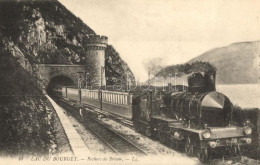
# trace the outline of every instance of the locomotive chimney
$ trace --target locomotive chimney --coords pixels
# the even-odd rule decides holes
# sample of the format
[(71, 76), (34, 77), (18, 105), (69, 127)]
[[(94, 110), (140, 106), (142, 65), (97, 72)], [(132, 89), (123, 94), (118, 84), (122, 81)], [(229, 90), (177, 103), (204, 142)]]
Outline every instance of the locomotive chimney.
[(205, 89), (207, 92), (214, 91), (216, 90), (215, 83), (216, 73), (214, 72), (207, 72), (207, 74), (206, 72), (204, 76), (205, 78)]

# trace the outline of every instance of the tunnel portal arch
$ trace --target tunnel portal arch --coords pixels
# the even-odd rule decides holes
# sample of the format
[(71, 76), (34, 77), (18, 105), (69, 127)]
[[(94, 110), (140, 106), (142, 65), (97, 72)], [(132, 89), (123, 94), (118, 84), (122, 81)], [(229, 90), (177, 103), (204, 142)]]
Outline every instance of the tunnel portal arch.
[(45, 91), (47, 90), (49, 85), (54, 78), (57, 77), (64, 76), (62, 77), (67, 77), (73, 81), (73, 86), (78, 86), (78, 83), (79, 77), (84, 77), (84, 75), (86, 71), (86, 66), (84, 65), (74, 65), (56, 64), (38, 64), (36, 65), (38, 72), (38, 74), (43, 83), (45, 90)]
[(65, 87), (70, 86), (71, 86), (75, 87), (76, 85), (76, 81), (72, 78), (69, 76), (62, 74), (58, 74), (56, 75), (51, 77), (49, 82), (48, 85), (47, 84), (45, 91), (46, 89), (47, 94), (52, 95), (58, 94), (54, 92), (56, 91), (54, 90), (60, 90), (63, 88), (61, 87), (67, 86)]

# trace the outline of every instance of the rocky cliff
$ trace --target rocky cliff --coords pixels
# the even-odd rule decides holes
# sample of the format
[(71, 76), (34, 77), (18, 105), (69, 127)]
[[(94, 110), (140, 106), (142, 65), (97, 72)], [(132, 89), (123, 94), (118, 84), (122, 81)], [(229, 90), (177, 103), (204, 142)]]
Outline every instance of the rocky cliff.
[[(107, 80), (107, 84), (110, 85), (111, 85), (117, 82), (115, 81), (118, 79), (126, 80), (127, 79), (127, 75), (128, 73), (128, 78), (132, 80), (130, 81), (135, 81), (135, 78), (132, 72), (129, 68), (127, 64), (122, 60), (121, 59), (119, 55), (115, 50), (112, 45), (108, 45), (108, 46), (105, 53), (106, 54), (105, 59), (106, 74)], [(125, 81), (121, 81), (124, 83), (124, 82), (126, 83)]]
[[(76, 17), (61, 4), (56, 0), (43, 0), (39, 1), (17, 0), (0, 1), (0, 122), (1, 133), (0, 136), (0, 155), (16, 155), (21, 154), (25, 155), (38, 154), (51, 154), (57, 152), (60, 146), (57, 146), (59, 140), (55, 136), (55, 132), (52, 121), (54, 121), (53, 117), (55, 112), (44, 96), (42, 89), (42, 85), (36, 74), (36, 68), (33, 67), (35, 63), (78, 64), (84, 64), (85, 60), (85, 48), (83, 44), (85, 37), (89, 34), (96, 34), (93, 30)], [(106, 66), (107, 78), (125, 76), (127, 71), (132, 73), (125, 62), (123, 62), (112, 46), (109, 45), (106, 54)]]
[[(0, 21), (0, 29), (4, 35), (8, 38), (20, 53), (24, 55), (26, 59), (30, 64), (35, 63), (70, 64), (85, 64), (85, 52), (84, 41), (87, 35), (95, 34), (95, 32), (78, 18), (75, 16), (56, 0), (51, 0), (31, 1), (24, 0), (20, 1), (7, 1), (1, 2)], [(119, 56), (110, 44), (106, 53), (106, 66), (107, 78), (125, 76), (126, 71), (132, 73), (126, 63)]]
[(60, 139), (55, 138), (55, 132), (53, 122), (53, 116), (55, 113), (51, 106), (47, 101), (42, 91), (40, 82), (34, 73), (30, 64), (24, 55), (14, 43), (8, 38), (2, 35), (2, 32), (0, 35), (0, 97), (0, 126), (1, 130), (0, 139), (0, 156), (14, 156), (21, 155), (19, 156), (36, 155), (46, 155), (54, 153), (57, 151), (57, 143)]

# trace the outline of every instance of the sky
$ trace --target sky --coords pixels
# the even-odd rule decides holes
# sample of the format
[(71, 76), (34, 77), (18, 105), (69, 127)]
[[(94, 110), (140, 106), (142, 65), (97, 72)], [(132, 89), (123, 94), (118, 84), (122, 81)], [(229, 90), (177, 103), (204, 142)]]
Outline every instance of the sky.
[(184, 63), (193, 58), (213, 48), (225, 46), (235, 42), (254, 41), (260, 39), (260, 1), (256, 0), (157, 0), (59, 0), (63, 5), (78, 17), (98, 34), (108, 36), (108, 41), (117, 51), (133, 72), (136, 78), (140, 81), (145, 81), (148, 76), (147, 71), (143, 64), (158, 59), (167, 65), (178, 64)]

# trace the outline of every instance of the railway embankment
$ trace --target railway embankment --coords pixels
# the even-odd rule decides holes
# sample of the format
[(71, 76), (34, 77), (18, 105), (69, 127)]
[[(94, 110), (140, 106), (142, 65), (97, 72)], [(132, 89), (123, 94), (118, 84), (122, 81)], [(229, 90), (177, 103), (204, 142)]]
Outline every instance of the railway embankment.
[(65, 114), (65, 110), (61, 107), (51, 98), (47, 95), (46, 96), (54, 108), (58, 116), (63, 127), (70, 145), (72, 151), (74, 156), (87, 156), (87, 155), (91, 156), (92, 154), (79, 135), (76, 130), (71, 123)]

